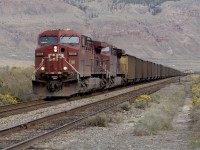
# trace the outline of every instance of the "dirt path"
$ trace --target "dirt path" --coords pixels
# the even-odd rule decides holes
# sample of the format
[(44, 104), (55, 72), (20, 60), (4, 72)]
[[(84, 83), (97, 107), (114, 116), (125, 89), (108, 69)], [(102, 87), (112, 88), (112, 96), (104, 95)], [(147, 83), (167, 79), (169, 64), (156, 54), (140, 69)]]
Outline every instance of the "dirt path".
[(150, 136), (142, 137), (141, 143), (142, 142), (146, 143), (142, 146), (141, 144), (138, 145), (136, 149), (141, 150), (145, 149), (145, 147), (149, 149), (156, 150), (188, 150), (190, 149), (188, 143), (189, 145), (189, 139), (190, 141), (192, 131), (190, 131), (189, 126), (190, 117), (189, 116), (189, 106), (191, 102), (191, 98), (187, 98), (185, 102), (185, 104), (174, 119), (172, 125), (173, 125), (173, 129), (168, 131), (164, 131), (162, 132), (158, 135), (154, 136)]

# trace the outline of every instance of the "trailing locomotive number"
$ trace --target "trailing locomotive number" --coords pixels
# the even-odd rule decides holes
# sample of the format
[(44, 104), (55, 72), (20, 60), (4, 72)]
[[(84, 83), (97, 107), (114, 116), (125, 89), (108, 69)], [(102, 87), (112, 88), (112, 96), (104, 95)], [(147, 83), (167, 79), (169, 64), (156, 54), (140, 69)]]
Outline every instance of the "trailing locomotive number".
[(58, 61), (59, 58), (64, 58), (64, 54), (48, 54), (49, 61)]

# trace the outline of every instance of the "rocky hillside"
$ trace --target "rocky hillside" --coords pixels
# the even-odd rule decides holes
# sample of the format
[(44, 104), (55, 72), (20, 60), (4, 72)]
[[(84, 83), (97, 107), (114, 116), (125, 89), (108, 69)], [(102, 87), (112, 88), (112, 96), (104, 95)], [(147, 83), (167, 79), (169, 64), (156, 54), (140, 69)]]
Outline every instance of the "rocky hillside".
[(14, 62), (14, 64), (25, 64), (33, 64), (34, 58), (34, 50), (37, 46), (36, 41), (38, 33), (44, 30), (51, 29), (61, 29), (70, 28), (82, 31), (82, 33), (90, 36), (94, 39), (106, 41), (124, 49), (129, 53), (138, 57), (167, 65), (179, 69), (187, 69), (200, 70), (200, 53), (199, 49), (200, 43), (200, 30), (199, 26), (200, 22), (200, 1), (194, 0), (167, 1), (159, 5), (152, 4), (134, 4), (129, 0), (130, 3), (126, 3), (122, 0), (44, 0), (46, 1), (33, 0), (29, 1), (25, 0), (1, 0), (0, 5), (0, 56), (0, 64), (6, 65)]

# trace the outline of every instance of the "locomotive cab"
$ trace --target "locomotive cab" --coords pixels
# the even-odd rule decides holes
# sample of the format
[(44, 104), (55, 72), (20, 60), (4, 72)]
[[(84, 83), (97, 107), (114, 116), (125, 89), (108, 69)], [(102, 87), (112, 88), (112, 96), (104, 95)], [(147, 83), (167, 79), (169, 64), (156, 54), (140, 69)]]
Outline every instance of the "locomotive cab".
[(64, 31), (57, 30), (53, 31), (47, 31), (40, 34), (38, 40), (38, 47), (35, 52), (35, 75), (36, 79), (47, 79), (51, 80), (66, 79), (76, 80), (77, 79), (78, 69), (78, 50), (80, 46), (80, 38), (79, 34), (72, 31)]
[(120, 49), (117, 48), (111, 45), (107, 44), (107, 46), (103, 47), (101, 50), (100, 56), (104, 72), (106, 73), (106, 84), (105, 89), (110, 88), (116, 87), (124, 84), (125, 82), (124, 77), (121, 73), (120, 70), (120, 66), (119, 61), (121, 56), (124, 52), (124, 50)]
[[(77, 70), (80, 70), (80, 65), (79, 55), (81, 55), (82, 46), (81, 41), (82, 37), (80, 33), (76, 31), (72, 30), (49, 30), (40, 34), (38, 38), (38, 46), (35, 52), (35, 66), (34, 77), (32, 81), (33, 87), (34, 92), (40, 95), (47, 95), (46, 92), (50, 96), (59, 95), (63, 96), (72, 94), (77, 93), (76, 86), (77, 82), (82, 74), (83, 73)], [(63, 87), (73, 86), (74, 81), (74, 88), (69, 88), (73, 90), (68, 90), (64, 91), (65, 93), (62, 92)], [(70, 81), (72, 84), (69, 84)]]

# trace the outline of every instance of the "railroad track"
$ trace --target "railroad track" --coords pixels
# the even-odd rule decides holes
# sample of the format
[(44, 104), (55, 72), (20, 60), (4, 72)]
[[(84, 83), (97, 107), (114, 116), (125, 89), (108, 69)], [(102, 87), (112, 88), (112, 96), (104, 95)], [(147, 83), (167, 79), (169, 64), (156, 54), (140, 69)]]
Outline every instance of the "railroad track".
[[(161, 81), (156, 84), (150, 84), (150, 85), (143, 88), (142, 87), (136, 90), (125, 93), (104, 99), (75, 108), (70, 110), (61, 112), (59, 113), (35, 120), (33, 120), (27, 123), (12, 127), (12, 128), (5, 129), (0, 131), (0, 148), (11, 149), (21, 149), (26, 148), (35, 143), (50, 137), (56, 135), (61, 132), (69, 130), (79, 125), (85, 121), (89, 117), (108, 110), (126, 101), (129, 101), (142, 94), (152, 93), (158, 90), (165, 85), (175, 81), (176, 77), (171, 79), (165, 80), (161, 82)], [(12, 133), (16, 132), (16, 134)]]
[[(59, 98), (46, 100), (44, 99), (39, 100), (35, 100), (24, 102), (19, 103), (15, 104), (0, 106), (0, 118), (7, 117), (13, 115), (22, 114), (20, 113), (25, 113), (42, 108), (50, 107), (51, 106), (55, 106), (61, 104), (66, 103), (70, 101), (81, 100), (79, 99), (85, 98), (91, 96), (92, 95), (83, 95), (84, 96), (79, 96), (68, 98)], [(97, 95), (99, 93), (94, 93), (93, 95)]]
[(13, 115), (19, 114), (30, 111), (38, 109), (47, 107), (56, 105), (64, 103), (66, 103), (66, 100), (65, 99), (61, 99), (56, 101), (49, 101), (42, 99), (40, 100), (35, 100), (27, 102), (23, 102), (15, 104), (10, 105), (0, 106), (0, 118), (7, 117)]
[[(25, 113), (42, 108), (50, 107), (51, 106), (55, 106), (61, 104), (66, 103), (70, 101), (81, 100), (81, 99), (97, 95), (99, 95), (103, 92), (95, 92), (97, 93), (88, 94), (90, 95), (85, 94), (81, 96), (80, 95), (75, 97), (68, 98), (67, 100), (64, 98), (57, 98), (55, 101), (50, 99), (50, 100), (41, 99), (39, 100), (35, 100), (14, 104), (2, 106), (0, 106), (0, 118), (7, 117), (13, 115), (15, 115)], [(104, 93), (107, 93), (112, 92), (118, 90), (129, 88), (130, 87), (119, 87), (121, 88), (112, 89), (112, 91), (104, 91)], [(142, 85), (147, 83), (142, 83), (144, 84), (139, 84)], [(134, 84), (133, 86), (135, 86)], [(136, 85), (137, 87), (137, 84)]]

